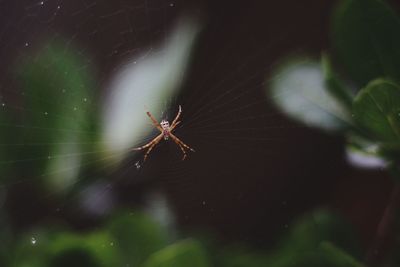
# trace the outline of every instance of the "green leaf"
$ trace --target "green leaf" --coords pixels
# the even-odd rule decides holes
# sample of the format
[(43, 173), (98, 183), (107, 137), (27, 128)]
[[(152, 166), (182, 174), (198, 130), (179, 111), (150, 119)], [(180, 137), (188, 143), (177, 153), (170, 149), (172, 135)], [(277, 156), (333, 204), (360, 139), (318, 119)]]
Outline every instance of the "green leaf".
[(326, 210), (317, 210), (315, 212), (305, 215), (290, 227), (287, 236), (283, 239), (280, 247), (275, 254), (278, 255), (272, 264), (268, 266), (291, 267), (309, 267), (314, 266), (337, 267), (341, 266), (336, 264), (328, 257), (318, 249), (321, 242), (327, 240), (335, 244), (356, 255), (361, 255), (359, 246), (352, 228), (349, 223), (345, 222), (342, 218)]
[(28, 234), (24, 235), (18, 243), (11, 258), (15, 266), (35, 266), (50, 266), (48, 267), (56, 266), (58, 267), (65, 266), (106, 267), (111, 266), (121, 266), (122, 264), (120, 255), (115, 245), (115, 241), (111, 235), (104, 231), (98, 231), (87, 234), (67, 232), (49, 227), (51, 229), (37, 229)]
[(352, 122), (350, 114), (328, 91), (324, 83), (324, 77), (322, 68), (319, 62), (306, 59), (307, 60), (293, 60), (279, 68), (272, 76), (270, 85), (269, 96), (280, 110), (292, 118), (309, 126), (315, 127), (331, 131), (341, 131), (347, 128)]
[(151, 255), (148, 259), (143, 266), (146, 267), (185, 267), (189, 266), (194, 267), (206, 267), (210, 266), (206, 253), (203, 247), (197, 242), (193, 240), (186, 240), (170, 245), (159, 251)]
[(322, 57), (322, 64), (325, 80), (325, 84), (326, 88), (330, 94), (348, 110), (351, 110), (353, 101), (353, 95), (349, 88), (344, 85), (342, 81), (339, 80), (337, 76), (334, 72), (329, 58), (327, 55), (323, 54)]
[(349, 265), (340, 266), (338, 259), (332, 259), (333, 256), (320, 248), (320, 244), (326, 239), (333, 243), (356, 255), (360, 255), (361, 252), (352, 229), (349, 224), (339, 217), (325, 210), (318, 210), (314, 212), (306, 215), (288, 227), (288, 231), (285, 235), (276, 249), (267, 253), (259, 251), (253, 251), (240, 248), (225, 250), (222, 256), (222, 264), (218, 264), (224, 267), (255, 267), (259, 266), (278, 267), (344, 267)]
[(49, 244), (51, 244), (54, 237), (53, 231), (46, 229), (36, 229), (31, 232), (24, 234), (14, 245), (13, 249), (8, 251), (12, 253), (10, 258), (12, 258), (13, 265), (20, 267), (37, 267), (46, 266), (46, 262), (50, 255), (48, 250)]
[(356, 241), (356, 237), (350, 224), (345, 221), (340, 217), (326, 210), (318, 210), (309, 214), (308, 214), (301, 218), (292, 226), (288, 236), (283, 241), (282, 246), (290, 250), (295, 250), (299, 252), (312, 251), (316, 249), (322, 241), (327, 240), (341, 247), (346, 248), (346, 250), (357, 253), (359, 247)]
[(77, 247), (73, 247), (65, 250), (53, 257), (48, 264), (49, 267), (72, 267), (70, 266), (79, 267), (99, 267), (103, 266), (94, 257), (89, 251), (83, 248)]
[(255, 267), (259, 266), (278, 267), (342, 267), (331, 255), (320, 249), (320, 245), (325, 239), (335, 244), (356, 255), (360, 255), (361, 251), (357, 242), (351, 226), (339, 217), (325, 210), (318, 210), (314, 212), (306, 215), (291, 225), (276, 249), (268, 253), (248, 249), (241, 247), (225, 248), (222, 254), (216, 256), (219, 261), (218, 266), (227, 267)]
[(359, 85), (363, 86), (371, 80), (380, 77), (387, 77), (399, 81), (400, 77), (400, 20), (390, 7), (382, 1), (372, 0), (343, 0), (334, 15), (333, 28), (333, 43), (340, 60), (344, 65), (350, 77), (356, 81)]
[(270, 263), (274, 262), (272, 257), (263, 251), (261, 250), (256, 250), (253, 248), (246, 247), (237, 244), (224, 247), (221, 252), (214, 256), (216, 261), (215, 266), (228, 267), (248, 267), (271, 266), (275, 266)]
[(394, 83), (380, 79), (371, 82), (366, 87), (362, 89), (356, 97), (353, 106), (354, 117), (359, 126), (370, 134), (372, 138), (376, 138), (380, 141), (396, 145), (400, 143), (400, 87)]
[(164, 247), (167, 243), (167, 236), (163, 229), (147, 216), (136, 211), (133, 215), (125, 215), (118, 217), (111, 222), (109, 226), (109, 230), (115, 241), (115, 244), (121, 252), (123, 261), (132, 265), (132, 266), (136, 266), (141, 263), (152, 253)]
[(322, 252), (331, 260), (329, 261), (335, 264), (335, 266), (346, 267), (364, 267), (364, 265), (357, 261), (355, 258), (336, 246), (330, 242), (325, 241), (321, 243), (319, 247)]
[(398, 162), (394, 160), (387, 164), (386, 168), (387, 170), (393, 178), (396, 183), (399, 183), (400, 181), (400, 166)]
[(27, 60), (17, 66), (18, 77), (25, 95), (24, 101), (22, 137), (20, 142), (25, 144), (19, 153), (21, 160), (19, 169), (24, 172), (23, 176), (43, 176), (51, 187), (52, 191), (62, 191), (74, 184), (79, 173), (84, 152), (96, 150), (92, 146), (94, 134), (95, 111), (91, 103), (93, 99), (91, 91), (94, 86), (89, 67), (82, 57), (72, 48), (66, 49), (62, 43), (50, 43), (35, 54), (35, 60)]
[(117, 266), (121, 264), (120, 255), (115, 245), (115, 241), (109, 233), (100, 231), (84, 235), (79, 235), (72, 233), (64, 232), (66, 233), (59, 233), (47, 244), (49, 245), (48, 249), (50, 256), (49, 258), (50, 266), (85, 266), (92, 267), (90, 266), (98, 267)]

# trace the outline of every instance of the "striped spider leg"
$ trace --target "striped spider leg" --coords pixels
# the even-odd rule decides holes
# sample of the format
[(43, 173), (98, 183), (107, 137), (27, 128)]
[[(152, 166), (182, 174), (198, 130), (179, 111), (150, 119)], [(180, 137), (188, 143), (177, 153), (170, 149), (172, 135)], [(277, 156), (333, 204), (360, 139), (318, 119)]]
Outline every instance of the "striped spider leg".
[(160, 134), (148, 143), (147, 144), (137, 148), (133, 148), (132, 150), (142, 150), (146, 148), (148, 148), (144, 156), (144, 160), (145, 162), (149, 154), (156, 144), (157, 145), (162, 139), (163, 135), (162, 133)]
[(153, 124), (161, 133), (148, 143), (146, 145), (136, 148), (131, 149), (134, 150), (140, 150), (148, 148), (144, 156), (144, 161), (146, 160), (149, 154), (156, 145), (164, 138), (164, 140), (169, 140), (170, 137), (179, 147), (184, 155), (182, 161), (187, 157), (186, 149), (190, 150), (194, 152), (195, 150), (191, 148), (173, 134), (172, 132), (180, 122), (179, 119), (181, 115), (182, 111), (181, 106), (179, 106), (179, 110), (171, 125), (169, 123), (167, 120), (163, 120), (159, 123), (152, 115), (148, 110), (146, 113), (151, 120)]
[(185, 159), (187, 155), (185, 150), (184, 148), (191, 150), (193, 152), (195, 152), (195, 150), (187, 145), (182, 141), (174, 135), (171, 133), (170, 132), (170, 136), (175, 143), (179, 146), (184, 155), (182, 159), (183, 160)]

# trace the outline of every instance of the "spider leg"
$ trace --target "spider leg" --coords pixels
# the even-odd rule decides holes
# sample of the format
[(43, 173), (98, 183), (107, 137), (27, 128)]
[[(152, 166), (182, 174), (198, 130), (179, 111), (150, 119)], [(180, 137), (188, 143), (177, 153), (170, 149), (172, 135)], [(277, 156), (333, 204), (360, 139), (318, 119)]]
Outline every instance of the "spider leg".
[(159, 140), (153, 139), (155, 140), (151, 146), (149, 148), (146, 153), (145, 153), (143, 162), (145, 162), (148, 156), (154, 147), (160, 142), (161, 138), (157, 139)]
[(146, 111), (146, 113), (151, 120), (153, 124), (156, 128), (162, 132), (162, 129), (159, 123), (158, 122), (152, 115), (149, 111)]
[(186, 148), (192, 151), (193, 152), (195, 152), (195, 150), (187, 145), (182, 141), (174, 135), (171, 133), (170, 132), (170, 136), (173, 140), (181, 145)]
[(182, 109), (180, 105), (179, 104), (179, 109), (177, 114), (175, 118), (172, 122), (171, 124), (171, 128), (176, 128), (174, 127), (178, 124), (177, 122), (182, 112)]
[(133, 150), (140, 150), (144, 149), (153, 145), (153, 143), (157, 142), (158, 143), (163, 135), (161, 134), (160, 134), (148, 143), (147, 144), (140, 147), (130, 149)]
[(170, 131), (173, 131), (180, 122), (181, 124), (181, 121), (177, 121), (175, 124), (170, 127)]
[(183, 159), (184, 161), (187, 156), (186, 152), (184, 148), (180, 143), (175, 140), (173, 141), (178, 145), (181, 150), (183, 154), (182, 162), (183, 161)]

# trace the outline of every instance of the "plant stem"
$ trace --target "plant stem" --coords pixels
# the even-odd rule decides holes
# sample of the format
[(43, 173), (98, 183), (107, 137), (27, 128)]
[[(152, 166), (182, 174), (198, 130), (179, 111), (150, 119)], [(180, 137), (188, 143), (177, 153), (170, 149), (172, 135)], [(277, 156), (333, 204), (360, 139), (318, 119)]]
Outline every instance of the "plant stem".
[(390, 246), (393, 240), (390, 238), (394, 225), (397, 209), (399, 205), (400, 199), (400, 183), (396, 182), (391, 194), (388, 204), (385, 209), (382, 217), (378, 225), (376, 235), (374, 240), (367, 252), (366, 258), (366, 262), (368, 266), (378, 266), (383, 258), (385, 253)]

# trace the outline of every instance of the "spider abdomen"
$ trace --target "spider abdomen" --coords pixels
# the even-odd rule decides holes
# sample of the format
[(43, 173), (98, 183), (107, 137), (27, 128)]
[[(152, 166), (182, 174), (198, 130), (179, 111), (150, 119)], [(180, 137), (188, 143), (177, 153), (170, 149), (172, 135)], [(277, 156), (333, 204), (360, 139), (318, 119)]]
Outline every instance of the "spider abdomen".
[(170, 131), (168, 129), (164, 129), (163, 132), (164, 140), (168, 140), (169, 139)]

